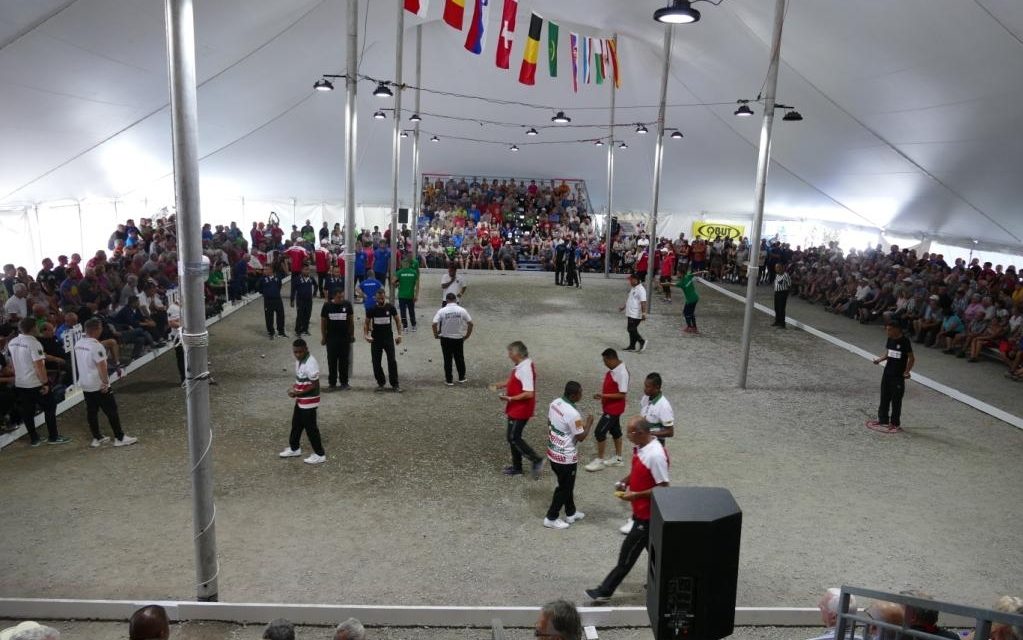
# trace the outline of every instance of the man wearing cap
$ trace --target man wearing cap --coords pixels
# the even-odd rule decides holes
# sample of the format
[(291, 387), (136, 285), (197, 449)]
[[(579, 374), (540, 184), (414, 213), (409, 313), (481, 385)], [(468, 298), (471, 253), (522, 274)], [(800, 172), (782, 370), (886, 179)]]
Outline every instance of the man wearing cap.
[(886, 321), (887, 342), (886, 347), (886, 354), (879, 356), (873, 360), (874, 364), (885, 363), (881, 387), (881, 395), (877, 420), (871, 420), (866, 423), (868, 428), (889, 433), (901, 433), (901, 408), (905, 387), (905, 380), (910, 378), (915, 361), (911, 341), (904, 335), (900, 322), (893, 317)]
[(473, 329), (473, 321), (468, 312), (458, 304), (454, 293), (448, 293), (445, 297), (445, 305), (435, 313), (432, 323), (432, 329), (435, 338), (440, 340), (442, 350), (445, 381), (446, 386), (453, 386), (452, 362), (458, 374), (458, 383), (463, 385), (466, 381), (466, 369), (464, 357), (464, 341), (471, 336)]

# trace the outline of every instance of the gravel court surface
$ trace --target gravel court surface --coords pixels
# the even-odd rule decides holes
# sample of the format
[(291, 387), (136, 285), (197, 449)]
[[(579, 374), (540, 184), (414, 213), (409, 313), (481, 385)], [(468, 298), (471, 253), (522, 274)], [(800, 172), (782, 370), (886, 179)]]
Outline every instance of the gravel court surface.
[[(466, 346), (469, 385), (450, 388), (443, 385), (440, 351), (427, 326), (439, 301), (439, 274), (426, 274), (419, 309), (420, 328), (398, 359), (404, 394), (373, 394), (367, 343), (358, 338), (353, 392), (324, 394), (319, 421), (330, 461), (316, 468), (275, 457), (286, 442), (292, 405), (285, 393), (292, 378), (291, 341), (266, 339), (258, 301), (211, 329), (212, 370), (220, 383), (213, 391), (221, 595), (223, 601), (463, 605), (533, 605), (559, 596), (579, 600), (583, 588), (596, 585), (615, 562), (626, 508), (611, 496), (612, 485), (628, 468), (578, 474), (576, 504), (588, 517), (565, 532), (540, 526), (555, 481), (549, 472), (538, 482), (498, 474), (508, 460), (501, 404), (485, 385), (506, 378), (510, 366), (503, 349), (510, 340), (524, 339), (537, 363), (541, 414), (570, 378), (582, 382), (586, 398), (596, 391), (605, 370), (598, 355), (606, 346), (625, 347), (625, 320), (616, 310), (625, 298), (626, 282), (588, 275), (579, 291), (557, 287), (544, 275), (470, 273), (466, 304), (478, 327)], [(1023, 433), (915, 384), (908, 387), (904, 436), (877, 435), (862, 425), (875, 412), (880, 371), (867, 362), (799, 331), (773, 332), (769, 317), (757, 314), (749, 391), (734, 389), (741, 305), (704, 289), (697, 313), (703, 336), (680, 334), (681, 304), (655, 304), (656, 315), (640, 329), (652, 342), (648, 353), (624, 355), (633, 377), (628, 414), (637, 409), (642, 376), (659, 370), (681, 426), (671, 451), (673, 484), (728, 486), (745, 512), (738, 600), (742, 606), (812, 606), (823, 587), (843, 583), (898, 590), (914, 585), (951, 600), (987, 605), (999, 594), (1018, 592), (1023, 559), (1018, 532), (1018, 488), (1023, 485)], [(90, 451), (82, 407), (60, 417), (61, 429), (77, 438), (71, 446), (31, 450), (19, 442), (0, 453), (2, 565), (0, 596), (185, 599), (194, 598), (187, 448), (182, 397), (169, 355), (115, 386), (126, 430), (142, 441), (129, 449)], [(624, 583), (614, 604), (643, 604), (643, 571), (636, 568)], [(545, 419), (535, 417), (525, 433), (539, 451), (543, 443)], [(582, 411), (599, 411), (594, 400), (582, 401)], [(584, 463), (595, 445), (583, 443)]]

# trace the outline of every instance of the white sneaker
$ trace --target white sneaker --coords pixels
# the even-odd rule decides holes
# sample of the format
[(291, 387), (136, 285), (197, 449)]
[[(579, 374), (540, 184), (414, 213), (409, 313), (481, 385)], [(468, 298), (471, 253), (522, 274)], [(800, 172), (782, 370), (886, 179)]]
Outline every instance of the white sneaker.
[(303, 460), (304, 463), (313, 465), (317, 464), (321, 464), (327, 461), (327, 457), (324, 455), (318, 455), (314, 453), (308, 457)]
[(555, 520), (544, 518), (543, 523), (544, 528), (559, 529), (566, 529), (570, 527), (570, 524), (559, 518)]
[(110, 441), (109, 437), (104, 436), (98, 439), (94, 438), (91, 442), (90, 447), (93, 448), (98, 448), (104, 444)]
[(138, 442), (138, 439), (134, 437), (125, 434), (120, 440), (114, 440), (114, 447), (120, 447), (132, 445)]
[(577, 511), (574, 515), (570, 516), (566, 516), (565, 521), (569, 524), (573, 524), (576, 522), (585, 518), (585, 514), (581, 511)]
[(302, 452), (301, 448), (293, 450), (289, 447), (280, 452), (279, 457), (283, 458), (296, 457), (301, 456)]
[(585, 470), (591, 472), (599, 471), (603, 469), (607, 466), (605, 460), (600, 458), (596, 458), (584, 467)]
[(616, 456), (609, 460), (605, 460), (605, 466), (623, 466), (623, 461), (621, 456)]
[(633, 527), (634, 522), (632, 518), (629, 518), (623, 526), (618, 529), (624, 535), (628, 535), (631, 531)]
[(649, 345), (649, 339), (646, 339), (646, 340), (640, 348), (639, 351), (644, 352), (648, 349)]

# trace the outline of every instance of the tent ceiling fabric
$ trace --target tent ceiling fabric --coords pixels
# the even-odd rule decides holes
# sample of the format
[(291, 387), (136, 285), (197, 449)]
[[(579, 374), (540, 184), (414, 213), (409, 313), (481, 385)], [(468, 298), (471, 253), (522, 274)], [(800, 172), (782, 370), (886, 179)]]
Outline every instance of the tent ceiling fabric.
[[(769, 216), (825, 220), (1016, 248), (1023, 246), (1023, 3), (1018, 0), (791, 0), (784, 35), (778, 98), (805, 115), (803, 123), (777, 122), (767, 206)], [(172, 191), (162, 1), (153, 0), (3, 0), (0, 4), (0, 136), (0, 205), (95, 197), (169, 197)], [(222, 0), (196, 3), (203, 195), (338, 200), (343, 192), (343, 90), (321, 95), (310, 88), (319, 75), (344, 70), (344, 0)], [(591, 139), (606, 133), (609, 86), (582, 85), (576, 95), (571, 90), (568, 31), (604, 36), (619, 32), (623, 77), (617, 119), (620, 123), (655, 120), (662, 30), (650, 14), (667, 0), (522, 0), (511, 70), (498, 70), (493, 60), (500, 9), (491, 10), (487, 48), (481, 57), (463, 50), (462, 37), (439, 20), (443, 1), (434, 0), (424, 26), (424, 87), (553, 106), (571, 114), (574, 123), (606, 127), (546, 129), (536, 138), (525, 138), (524, 130), (423, 117), (422, 130), (441, 136), (441, 143), (423, 142), (423, 169), (431, 173), (584, 177), (596, 207), (605, 205), (606, 152), (589, 144), (527, 146), (524, 141)], [(683, 129), (684, 141), (667, 140), (662, 200), (665, 213), (732, 217), (750, 214), (760, 118), (733, 118), (734, 104), (669, 107), (668, 126)], [(677, 27), (668, 104), (724, 103), (755, 96), (764, 79), (774, 3), (767, 0), (725, 0), (718, 8), (704, 3), (699, 24)], [(390, 124), (368, 116), (384, 103), (360, 85), (358, 202), (381, 205), (390, 201)], [(631, 147), (618, 153), (615, 210), (649, 210), (654, 136), (639, 137), (627, 126), (617, 132)], [(530, 9), (561, 24), (561, 77), (551, 80), (541, 59), (535, 88), (517, 84), (517, 71)], [(423, 94), (422, 111), (541, 126), (551, 124), (548, 110)], [(392, 78), (395, 1), (370, 0), (361, 73)], [(413, 79), (415, 17), (406, 13), (405, 81)], [(521, 153), (509, 153), (506, 146), (444, 140), (449, 135), (519, 143)], [(409, 201), (411, 181), (402, 177), (402, 200)], [(402, 159), (403, 177), (411, 170), (407, 144)]]

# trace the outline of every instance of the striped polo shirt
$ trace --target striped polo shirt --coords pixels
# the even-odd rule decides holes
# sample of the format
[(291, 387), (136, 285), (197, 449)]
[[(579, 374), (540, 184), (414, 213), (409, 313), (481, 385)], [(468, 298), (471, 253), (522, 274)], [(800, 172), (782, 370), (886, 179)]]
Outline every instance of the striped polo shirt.
[(314, 409), (318, 407), (320, 399), (318, 381), (320, 372), (316, 359), (310, 354), (304, 359), (295, 363), (295, 373), (296, 377), (294, 389), (297, 394), (296, 399), (297, 406), (302, 409)]

